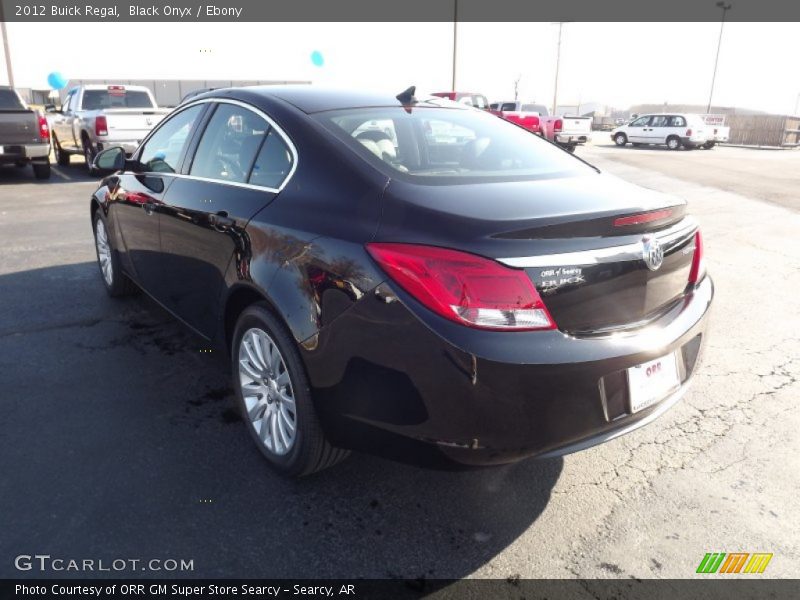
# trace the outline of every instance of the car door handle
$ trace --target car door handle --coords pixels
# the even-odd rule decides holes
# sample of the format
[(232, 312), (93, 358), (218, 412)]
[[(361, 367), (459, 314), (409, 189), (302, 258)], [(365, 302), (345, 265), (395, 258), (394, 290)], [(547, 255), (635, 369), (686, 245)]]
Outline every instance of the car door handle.
[(213, 225), (220, 226), (231, 226), (235, 224), (235, 220), (228, 217), (228, 213), (225, 211), (221, 211), (209, 215), (209, 223)]

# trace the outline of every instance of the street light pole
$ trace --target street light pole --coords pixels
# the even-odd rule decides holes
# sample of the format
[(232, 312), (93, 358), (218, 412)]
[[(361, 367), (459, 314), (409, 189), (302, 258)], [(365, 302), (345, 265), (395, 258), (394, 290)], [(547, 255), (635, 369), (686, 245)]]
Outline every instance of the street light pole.
[(558, 35), (557, 56), (555, 74), (554, 89), (554, 93), (552, 113), (555, 116), (557, 105), (558, 81), (559, 79), (560, 56), (561, 42), (562, 36), (563, 22), (558, 22), (559, 30)]
[(721, 8), (723, 12), (722, 17), (717, 49), (713, 72), (708, 104), (706, 112), (710, 114), (716, 75), (721, 44), (725, 20), (726, 14), (732, 7), (731, 3), (726, 3), (723, 1), (718, 1), (716, 4), (717, 7)]
[(452, 55), (453, 59), (452, 70), (452, 80), (451, 91), (456, 91), (456, 80), (457, 58), (457, 34), (458, 4), (458, 0), (454, 0), (454, 9), (453, 32), (453, 50)]
[(14, 86), (14, 81), (11, 58), (5, 19), (4, 16), (2, 2), (0, 2), (0, 33), (2, 33), (4, 54), (6, 65), (7, 74), (9, 86), (13, 88)]

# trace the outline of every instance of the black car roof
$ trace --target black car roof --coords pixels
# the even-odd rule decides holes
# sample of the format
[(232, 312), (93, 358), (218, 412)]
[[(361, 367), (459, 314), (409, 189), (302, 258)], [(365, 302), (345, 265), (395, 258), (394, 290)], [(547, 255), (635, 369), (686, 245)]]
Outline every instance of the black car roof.
[[(278, 98), (291, 104), (305, 113), (310, 113), (351, 108), (382, 106), (380, 107), (393, 106), (402, 107), (403, 105), (393, 93), (320, 87), (311, 85), (289, 85), (283, 86), (268, 85), (228, 89), (233, 94), (240, 92), (254, 93), (262, 96)], [(417, 97), (419, 102), (433, 102), (437, 105), (442, 105), (443, 99), (431, 96)], [(454, 107), (463, 107), (456, 104), (448, 104)], [(398, 89), (398, 94), (404, 90)]]

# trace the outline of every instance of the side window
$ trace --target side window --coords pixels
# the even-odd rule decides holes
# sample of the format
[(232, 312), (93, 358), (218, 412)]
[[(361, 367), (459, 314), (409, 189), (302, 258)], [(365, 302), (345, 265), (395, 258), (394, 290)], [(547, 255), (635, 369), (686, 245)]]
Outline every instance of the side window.
[(203, 109), (204, 105), (195, 105), (176, 114), (161, 124), (143, 147), (139, 160), (144, 165), (145, 170), (153, 172), (174, 173), (178, 167), (178, 161), (187, 142), (190, 131)]
[(249, 183), (272, 188), (279, 188), (290, 172), (294, 161), (292, 153), (280, 135), (274, 130), (270, 130), (266, 140), (260, 150), (253, 165)]
[(240, 106), (226, 103), (219, 103), (203, 134), (194, 156), (190, 172), (194, 176), (229, 182), (245, 183), (268, 128), (268, 122), (250, 110)]
[(664, 115), (659, 115), (652, 118), (651, 126), (656, 127), (664, 127), (668, 124), (669, 117)]
[(675, 127), (685, 127), (686, 125), (686, 120), (681, 116), (673, 116), (672, 118), (671, 116), (671, 121), (670, 126)]
[(516, 111), (516, 104), (514, 103), (503, 103), (502, 106), (501, 111), (506, 112), (511, 112)]
[(485, 96), (479, 95), (474, 95), (472, 99), (472, 105), (478, 108), (485, 109), (488, 107), (488, 102)]
[(642, 127), (646, 125), (650, 119), (650, 116), (644, 116), (637, 119), (630, 124), (630, 126), (635, 127)]

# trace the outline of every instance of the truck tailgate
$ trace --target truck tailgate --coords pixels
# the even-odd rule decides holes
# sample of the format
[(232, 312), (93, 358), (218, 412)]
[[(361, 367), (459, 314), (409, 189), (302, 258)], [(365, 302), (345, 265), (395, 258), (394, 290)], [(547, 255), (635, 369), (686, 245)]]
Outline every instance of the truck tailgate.
[(157, 124), (166, 116), (166, 111), (160, 111), (152, 110), (148, 111), (134, 110), (129, 111), (125, 110), (112, 110), (101, 113), (106, 116), (108, 129), (108, 140), (133, 141), (141, 141), (150, 131)]
[(34, 110), (20, 110), (18, 111), (0, 111), (0, 146), (9, 145), (20, 145), (40, 142), (38, 119)]
[(563, 124), (561, 133), (572, 135), (587, 135), (591, 133), (591, 128), (593, 120), (591, 117), (572, 117), (564, 116), (562, 118)]

